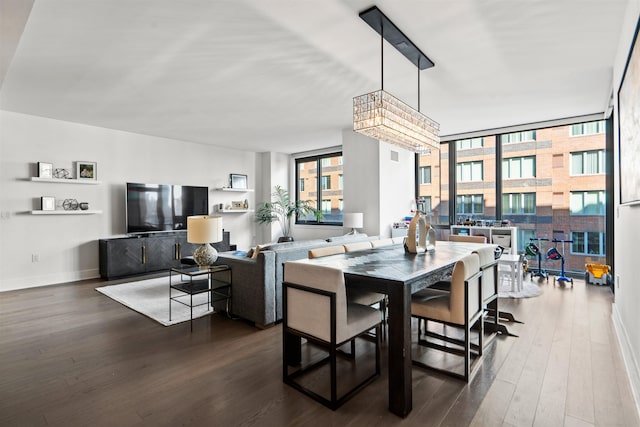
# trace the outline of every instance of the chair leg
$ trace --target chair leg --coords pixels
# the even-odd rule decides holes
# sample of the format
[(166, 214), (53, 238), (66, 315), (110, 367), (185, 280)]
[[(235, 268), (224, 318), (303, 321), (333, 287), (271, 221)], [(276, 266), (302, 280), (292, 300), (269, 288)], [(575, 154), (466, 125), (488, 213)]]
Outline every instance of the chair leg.
[(376, 374), (379, 375), (380, 373), (380, 359), (381, 337), (381, 332), (384, 326), (378, 325), (376, 328)]
[(470, 341), (471, 326), (467, 320), (465, 327), (466, 332), (465, 334), (464, 353), (464, 379), (468, 382), (470, 371), (470, 360), (471, 356), (470, 354), (471, 350)]
[(330, 350), (330, 376), (331, 386), (330, 384), (331, 390), (331, 409), (336, 409), (337, 405), (337, 351), (334, 345)]
[(479, 356), (482, 356), (483, 352), (484, 331), (484, 323), (483, 316), (481, 315), (478, 321), (480, 323), (479, 332), (479, 348), (478, 352)]
[(382, 333), (382, 341), (386, 340), (387, 315), (387, 305), (386, 300), (387, 298), (386, 295), (380, 303), (382, 312), (382, 315), (383, 319), (381, 331)]

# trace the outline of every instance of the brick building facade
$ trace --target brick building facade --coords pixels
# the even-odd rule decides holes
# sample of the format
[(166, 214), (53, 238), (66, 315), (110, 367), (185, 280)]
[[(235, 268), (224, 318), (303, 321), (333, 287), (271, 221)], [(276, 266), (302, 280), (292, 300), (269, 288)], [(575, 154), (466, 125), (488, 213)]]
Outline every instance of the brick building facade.
[[(452, 142), (449, 146), (444, 143), (439, 155), (421, 155), (419, 161), (419, 195), (425, 197), (434, 223), (449, 224), (449, 149), (456, 148), (456, 221), (471, 221), (505, 219), (518, 227), (519, 250), (523, 251), (531, 237), (542, 237), (550, 240), (541, 244), (543, 253), (555, 245), (551, 240), (574, 240), (565, 244), (565, 268), (570, 271), (584, 271), (584, 263), (605, 263), (604, 241), (605, 219), (604, 121), (561, 126)], [(497, 216), (496, 177), (500, 173), (502, 182), (501, 213)], [(543, 267), (552, 270), (560, 270), (560, 262), (543, 259)], [(496, 170), (496, 143), (501, 144), (502, 157), (500, 171)], [(563, 244), (557, 243), (559, 251)]]

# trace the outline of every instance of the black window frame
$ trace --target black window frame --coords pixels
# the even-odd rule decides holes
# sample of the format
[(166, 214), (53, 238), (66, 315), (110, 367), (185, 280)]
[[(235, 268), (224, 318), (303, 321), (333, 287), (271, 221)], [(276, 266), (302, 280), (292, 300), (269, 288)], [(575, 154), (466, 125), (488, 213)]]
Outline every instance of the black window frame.
[[(322, 190), (322, 179), (323, 175), (322, 168), (322, 160), (329, 158), (339, 158), (343, 156), (342, 151), (297, 158), (295, 160), (295, 181), (296, 186), (295, 191), (295, 199), (296, 203), (299, 199), (300, 188), (299, 187), (300, 178), (299, 171), (299, 164), (315, 161), (316, 165), (316, 169), (315, 190), (317, 195), (315, 208), (322, 212), (323, 191), (331, 191), (329, 190)], [(339, 226), (343, 226), (343, 221), (327, 221), (323, 219), (321, 220), (306, 220), (300, 219), (296, 214), (295, 223), (297, 225), (316, 225)], [(340, 161), (337, 166), (343, 166), (344, 158)]]

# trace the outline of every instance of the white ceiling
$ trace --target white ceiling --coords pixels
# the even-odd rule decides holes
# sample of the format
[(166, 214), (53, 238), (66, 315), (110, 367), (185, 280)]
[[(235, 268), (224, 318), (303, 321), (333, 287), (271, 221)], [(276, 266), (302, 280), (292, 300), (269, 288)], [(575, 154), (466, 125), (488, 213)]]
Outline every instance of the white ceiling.
[[(375, 3), (436, 65), (420, 73), (421, 111), (441, 124), (441, 136), (601, 112), (606, 109), (611, 91), (612, 67), (627, 0), (421, 0), (319, 0), (315, 1), (271, 0), (35, 0), (29, 14), (21, 0), (2, 0), (4, 23), (13, 22), (14, 41), (2, 30), (4, 59), (0, 105), (5, 110), (150, 135), (256, 151), (297, 152), (341, 144), (341, 131), (352, 127), (352, 97), (381, 88), (380, 37), (357, 14)], [(417, 108), (418, 70), (388, 44), (384, 49), (384, 89)]]

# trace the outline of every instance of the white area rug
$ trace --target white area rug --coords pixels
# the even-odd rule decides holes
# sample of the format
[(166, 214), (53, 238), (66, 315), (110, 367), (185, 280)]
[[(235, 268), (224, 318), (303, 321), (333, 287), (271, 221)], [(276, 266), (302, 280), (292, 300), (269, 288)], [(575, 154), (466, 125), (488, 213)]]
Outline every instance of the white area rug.
[(519, 292), (515, 292), (511, 290), (512, 286), (510, 280), (504, 280), (501, 286), (499, 283), (498, 296), (504, 298), (527, 298), (539, 296), (543, 293), (543, 284), (547, 283), (542, 281), (540, 285), (535, 281), (531, 281), (523, 278), (523, 289)]
[[(96, 290), (118, 302), (166, 326), (172, 325), (190, 320), (190, 308), (175, 301), (171, 301), (171, 321), (169, 321), (169, 276), (158, 278), (101, 287)], [(193, 308), (193, 319), (198, 318), (214, 312), (208, 303)], [(206, 302), (208, 293), (204, 293), (192, 296), (194, 305)], [(179, 299), (188, 304), (190, 296), (185, 294)], [(180, 292), (173, 290), (171, 296), (179, 296)]]

